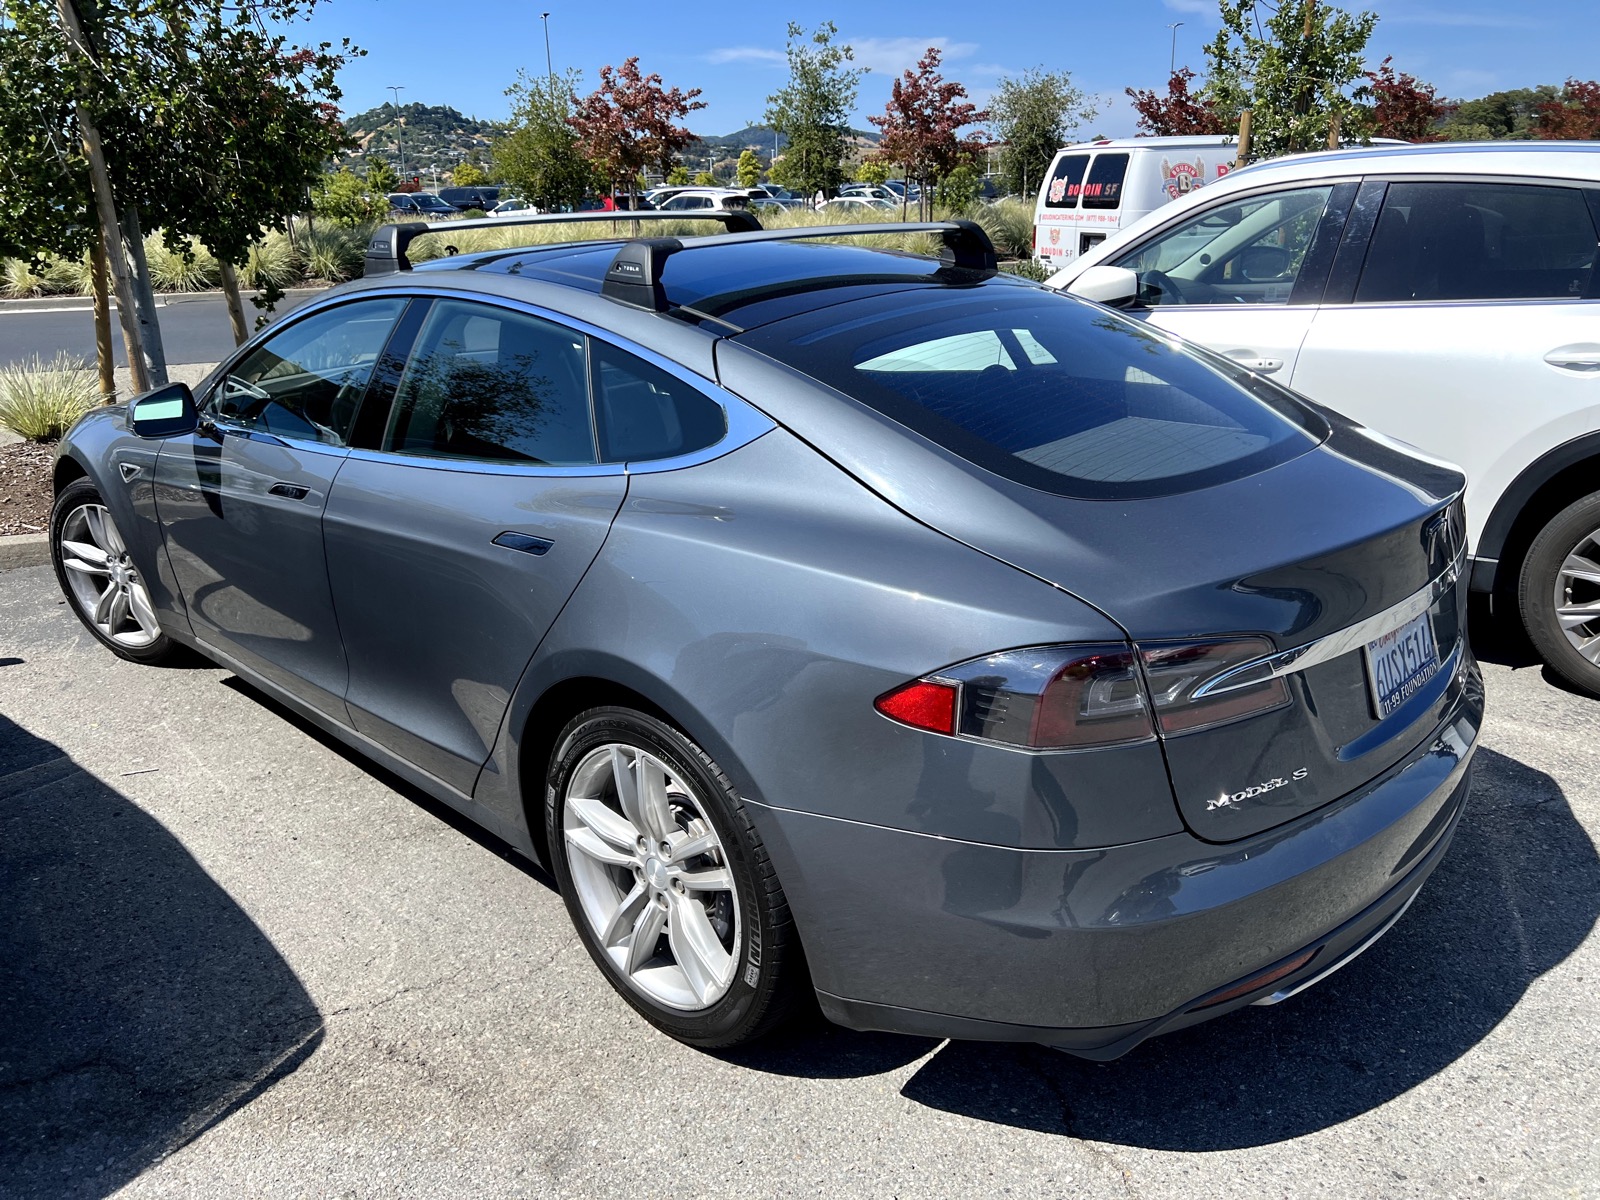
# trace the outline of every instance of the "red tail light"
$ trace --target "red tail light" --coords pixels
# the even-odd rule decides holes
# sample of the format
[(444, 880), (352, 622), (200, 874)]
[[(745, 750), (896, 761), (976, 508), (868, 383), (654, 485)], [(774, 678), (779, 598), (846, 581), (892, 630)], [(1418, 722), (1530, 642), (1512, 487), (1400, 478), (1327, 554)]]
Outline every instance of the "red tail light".
[(876, 699), (874, 707), (890, 719), (925, 731), (1032, 749), (1065, 749), (1116, 745), (1150, 739), (1158, 729), (1169, 736), (1206, 728), (1269, 711), (1290, 702), (1283, 679), (1263, 678), (1197, 699), (1195, 692), (1221, 673), (1272, 651), (1272, 645), (1259, 637), (1144, 646), (1135, 651), (1126, 644), (1057, 645), (1013, 650), (954, 665), (889, 691)]

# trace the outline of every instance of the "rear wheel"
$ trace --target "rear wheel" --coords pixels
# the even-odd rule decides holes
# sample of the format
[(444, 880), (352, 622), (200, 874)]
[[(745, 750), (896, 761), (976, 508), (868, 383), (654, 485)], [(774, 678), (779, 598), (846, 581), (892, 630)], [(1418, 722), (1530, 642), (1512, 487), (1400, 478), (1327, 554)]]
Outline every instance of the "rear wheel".
[(57, 578), (76, 615), (100, 642), (122, 658), (146, 664), (162, 661), (175, 652), (175, 643), (161, 630), (149, 592), (107, 507), (91, 481), (79, 478), (61, 491), (52, 510), (49, 540)]
[(1600, 695), (1600, 493), (1594, 493), (1568, 506), (1553, 518), (1533, 540), (1520, 572), (1518, 601), (1525, 628), (1541, 657), (1568, 683), (1591, 694)]
[(559, 737), (547, 780), (546, 827), (554, 870), (573, 921), (591, 956), (614, 988), (651, 1023), (681, 1041), (703, 1048), (724, 1048), (751, 1041), (778, 1025), (792, 1008), (803, 971), (786, 901), (759, 837), (730, 783), (710, 757), (676, 729), (648, 715), (626, 708), (597, 708), (577, 716)]

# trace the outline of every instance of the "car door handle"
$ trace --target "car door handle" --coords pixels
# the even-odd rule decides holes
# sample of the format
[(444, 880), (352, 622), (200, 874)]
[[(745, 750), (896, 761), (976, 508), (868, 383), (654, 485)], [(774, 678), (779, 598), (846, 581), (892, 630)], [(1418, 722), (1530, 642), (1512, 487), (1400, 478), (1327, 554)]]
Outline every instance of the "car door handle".
[(1284, 365), (1284, 360), (1258, 355), (1254, 352), (1248, 351), (1231, 351), (1225, 356), (1254, 373), (1269, 374), (1280, 370)]
[(1544, 360), (1551, 365), (1563, 369), (1583, 373), (1600, 372), (1600, 345), (1591, 344), (1571, 344), (1554, 349), (1544, 356)]
[(309, 495), (310, 489), (297, 485), (279, 482), (272, 485), (268, 490), (268, 494), (294, 500), (303, 500)]
[(492, 539), (494, 545), (541, 557), (553, 547), (553, 540), (513, 531), (506, 531)]

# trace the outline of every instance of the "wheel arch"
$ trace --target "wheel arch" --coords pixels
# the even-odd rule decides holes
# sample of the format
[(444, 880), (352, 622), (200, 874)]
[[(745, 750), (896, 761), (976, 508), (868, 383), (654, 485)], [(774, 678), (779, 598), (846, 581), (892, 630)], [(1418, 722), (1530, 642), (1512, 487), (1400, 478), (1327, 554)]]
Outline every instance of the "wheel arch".
[(1475, 567), (1472, 579), (1472, 591), (1501, 592), (1514, 585), (1522, 562), (1535, 536), (1556, 514), (1579, 498), (1600, 489), (1595, 469), (1600, 466), (1600, 431), (1581, 436), (1550, 450), (1524, 469), (1503, 492), (1491, 511), (1474, 553), (1477, 560), (1496, 564), (1491, 568)]
[(59, 495), (67, 486), (81, 478), (89, 478), (90, 474), (86, 466), (70, 453), (63, 453), (57, 459), (53, 467), (52, 480), (53, 495)]

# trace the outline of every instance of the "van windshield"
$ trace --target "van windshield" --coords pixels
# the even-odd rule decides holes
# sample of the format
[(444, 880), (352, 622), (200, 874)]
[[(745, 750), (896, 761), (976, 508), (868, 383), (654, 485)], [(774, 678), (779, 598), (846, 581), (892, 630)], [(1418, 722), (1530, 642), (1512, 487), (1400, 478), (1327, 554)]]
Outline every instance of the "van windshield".
[(1307, 452), (1327, 435), (1327, 427), (1310, 411), (1267, 385), (1255, 385), (1142, 324), (1076, 299), (1029, 288), (988, 287), (908, 296), (904, 292), (846, 303), (749, 331), (739, 341), (859, 401), (979, 466), (1034, 488), (1083, 498), (1114, 499), (1169, 495), (1243, 478)]

